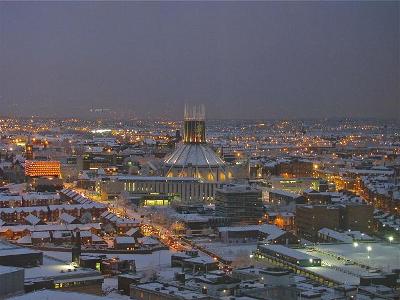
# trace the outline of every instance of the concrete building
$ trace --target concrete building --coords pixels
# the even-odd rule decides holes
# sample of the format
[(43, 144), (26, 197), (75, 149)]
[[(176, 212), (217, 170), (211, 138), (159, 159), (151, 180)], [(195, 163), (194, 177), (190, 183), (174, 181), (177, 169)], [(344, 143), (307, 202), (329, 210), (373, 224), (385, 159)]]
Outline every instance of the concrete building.
[(263, 209), (262, 194), (261, 190), (249, 186), (239, 185), (228, 185), (223, 188), (216, 191), (215, 206), (216, 216), (228, 218), (233, 222), (257, 223), (263, 215)]
[(42, 252), (26, 248), (20, 247), (4, 242), (0, 242), (0, 265), (7, 266), (21, 267), (25, 267), (41, 265), (43, 262), (43, 254)]
[(312, 256), (294, 249), (290, 248), (280, 245), (266, 245), (260, 244), (262, 245), (258, 245), (257, 251), (258, 255), (267, 256), (288, 262), (292, 264), (297, 265), (302, 267), (321, 266), (321, 259), (315, 256)]
[(130, 296), (132, 299), (143, 300), (187, 300), (191, 299), (203, 300), (207, 300), (212, 299), (208, 295), (193, 291), (183, 287), (179, 287), (170, 285), (165, 283), (153, 282), (150, 282), (142, 284), (136, 285), (131, 285)]
[(266, 224), (262, 225), (249, 225), (245, 226), (225, 227), (221, 227), (217, 228), (219, 237), (223, 243), (255, 243), (262, 240), (265, 242), (280, 244), (298, 244), (298, 238), (291, 233), (283, 230), (274, 225)]
[(0, 299), (17, 294), (24, 292), (24, 269), (22, 268), (0, 266)]
[(114, 198), (122, 192), (127, 192), (132, 195), (136, 194), (142, 196), (145, 194), (157, 194), (175, 197), (187, 202), (196, 201), (210, 201), (214, 200), (216, 188), (221, 188), (222, 184), (218, 182), (212, 182), (190, 177), (173, 177), (151, 176), (118, 176), (107, 181), (99, 181), (96, 185), (96, 191), (101, 194), (104, 199)]

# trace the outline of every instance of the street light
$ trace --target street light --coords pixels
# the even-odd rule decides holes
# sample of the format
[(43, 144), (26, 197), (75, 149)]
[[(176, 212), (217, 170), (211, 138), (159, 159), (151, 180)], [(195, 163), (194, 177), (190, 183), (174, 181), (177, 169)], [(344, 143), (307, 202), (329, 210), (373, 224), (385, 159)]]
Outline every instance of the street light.
[(354, 242), (353, 245), (356, 249), (357, 248), (359, 244), (357, 243), (359, 242)]
[(394, 239), (393, 236), (389, 236), (388, 239), (391, 244)]
[(366, 248), (368, 252), (368, 257), (366, 258), (370, 259), (370, 257), (369, 252), (372, 251), (372, 247), (371, 246), (367, 246)]

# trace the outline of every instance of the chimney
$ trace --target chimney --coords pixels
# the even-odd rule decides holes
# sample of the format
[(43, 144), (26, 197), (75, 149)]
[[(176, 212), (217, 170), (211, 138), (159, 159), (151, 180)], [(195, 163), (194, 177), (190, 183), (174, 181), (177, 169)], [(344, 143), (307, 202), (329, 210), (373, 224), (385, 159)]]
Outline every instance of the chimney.
[(75, 236), (73, 237), (72, 256), (72, 262), (76, 264), (77, 265), (79, 265), (79, 260), (81, 253), (81, 244), (80, 231), (78, 228), (75, 232)]

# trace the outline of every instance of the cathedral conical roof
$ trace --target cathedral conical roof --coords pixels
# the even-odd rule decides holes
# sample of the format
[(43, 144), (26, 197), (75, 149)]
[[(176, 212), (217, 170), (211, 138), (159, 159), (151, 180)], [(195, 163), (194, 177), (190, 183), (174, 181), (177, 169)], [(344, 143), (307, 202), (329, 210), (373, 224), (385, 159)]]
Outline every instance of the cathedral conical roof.
[(164, 162), (166, 166), (186, 167), (190, 165), (194, 167), (223, 167), (225, 164), (223, 160), (215, 154), (215, 152), (206, 144), (181, 144), (177, 149), (166, 158)]

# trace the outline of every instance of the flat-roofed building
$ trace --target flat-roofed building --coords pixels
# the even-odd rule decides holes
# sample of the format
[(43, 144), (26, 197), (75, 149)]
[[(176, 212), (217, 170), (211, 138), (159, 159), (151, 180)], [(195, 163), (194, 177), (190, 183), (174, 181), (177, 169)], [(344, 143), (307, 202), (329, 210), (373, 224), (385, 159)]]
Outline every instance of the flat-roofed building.
[(270, 257), (288, 262), (302, 267), (306, 267), (321, 266), (321, 259), (317, 257), (313, 256), (307, 254), (291, 248), (280, 245), (264, 245), (260, 244), (262, 245), (258, 245), (257, 250), (258, 255), (264, 256), (265, 255)]
[(131, 285), (130, 295), (132, 299), (143, 300), (187, 300), (191, 299), (204, 300), (209, 300), (211, 296), (194, 291), (181, 287), (173, 286), (165, 283), (153, 282), (150, 282), (142, 284), (136, 285)]
[(275, 225), (267, 224), (261, 225), (249, 225), (245, 226), (225, 227), (218, 227), (218, 234), (222, 242), (227, 243), (253, 243), (262, 240), (269, 243), (284, 244), (298, 244), (298, 239), (293, 233), (286, 231), (282, 230)]
[(41, 265), (43, 262), (43, 253), (39, 251), (34, 250), (27, 248), (20, 247), (4, 242), (0, 242), (0, 265), (7, 266), (21, 267), (25, 267)]
[(11, 296), (17, 294), (24, 292), (24, 269), (22, 268), (0, 266), (0, 298)]
[(110, 180), (96, 182), (96, 188), (97, 192), (101, 193), (104, 199), (113, 198), (122, 192), (127, 192), (131, 194), (139, 194), (143, 197), (143, 194), (158, 194), (177, 197), (184, 201), (210, 201), (214, 200), (216, 189), (220, 188), (222, 184), (217, 182), (205, 181), (198, 178), (186, 177), (174, 177), (152, 176), (118, 176), (116, 177), (111, 177)]

